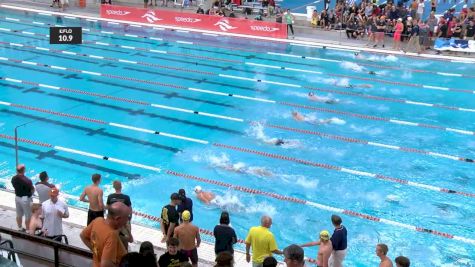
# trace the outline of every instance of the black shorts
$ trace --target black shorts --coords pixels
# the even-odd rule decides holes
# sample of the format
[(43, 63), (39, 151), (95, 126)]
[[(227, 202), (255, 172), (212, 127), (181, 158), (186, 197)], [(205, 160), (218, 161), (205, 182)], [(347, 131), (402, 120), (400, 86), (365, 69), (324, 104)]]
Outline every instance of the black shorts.
[(95, 219), (99, 217), (104, 217), (104, 211), (96, 211), (88, 210), (88, 214), (87, 225), (88, 225)]
[(198, 260), (198, 258), (197, 249), (195, 248), (191, 250), (181, 250), (182, 253), (190, 260), (192, 264), (197, 264)]

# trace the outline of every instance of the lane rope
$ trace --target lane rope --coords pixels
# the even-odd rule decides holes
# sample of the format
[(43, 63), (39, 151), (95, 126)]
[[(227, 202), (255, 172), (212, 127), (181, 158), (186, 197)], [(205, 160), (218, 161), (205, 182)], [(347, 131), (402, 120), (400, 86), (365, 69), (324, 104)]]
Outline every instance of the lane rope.
[[(447, 233), (426, 228), (411, 225), (358, 212), (330, 206), (315, 202), (288, 196), (281, 195), (276, 193), (259, 190), (210, 179), (182, 173), (171, 170), (166, 170), (166, 174), (174, 176), (215, 185), (238, 191), (272, 198), (283, 201), (305, 205), (321, 210), (330, 212), (343, 214), (361, 219), (377, 222), (422, 233), (426, 233), (475, 245), (475, 239), (468, 238)], [(62, 151), (105, 160), (111, 160), (110, 157), (104, 156), (69, 148), (47, 144), (50, 147)], [(116, 163), (129, 165), (139, 168), (160, 172), (161, 170), (158, 168), (141, 164), (129, 162), (124, 160), (118, 160), (114, 158)], [(39, 142), (22, 138), (17, 140), (34, 145)], [(14, 137), (0, 134), (0, 138), (11, 140), (14, 140)], [(158, 219), (158, 217), (150, 215), (149, 217), (143, 213), (137, 213), (138, 216), (144, 215), (148, 218)]]

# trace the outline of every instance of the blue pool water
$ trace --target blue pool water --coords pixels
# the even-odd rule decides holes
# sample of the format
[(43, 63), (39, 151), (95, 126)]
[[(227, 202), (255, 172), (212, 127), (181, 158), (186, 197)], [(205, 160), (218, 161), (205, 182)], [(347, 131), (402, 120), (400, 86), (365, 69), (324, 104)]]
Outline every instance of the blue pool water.
[[(302, 243), (315, 239), (318, 232), (324, 229), (331, 230), (331, 211), (257, 194), (251, 194), (210, 183), (167, 174), (168, 170), (234, 185), (292, 197), (328, 206), (366, 214), (405, 224), (449, 233), (458, 237), (474, 238), (475, 202), (473, 196), (445, 193), (381, 179), (302, 164), (302, 160), (393, 177), (416, 183), (473, 194), (475, 190), (473, 163), (341, 140), (351, 138), (392, 146), (399, 146), (471, 159), (475, 158), (475, 140), (472, 134), (398, 124), (373, 118), (386, 118), (475, 132), (473, 82), (474, 64), (362, 53), (357, 57), (351, 52), (232, 38), (207, 36), (203, 34), (143, 28), (0, 10), (0, 55), (1, 59), (0, 78), (0, 134), (12, 135), (16, 126), (27, 123), (19, 128), (19, 137), (137, 163), (161, 169), (156, 171), (26, 143), (20, 143), (19, 158), (28, 168), (28, 174), (36, 181), (39, 172), (46, 170), (65, 193), (77, 197), (95, 172), (102, 173), (105, 194), (112, 193), (111, 182), (116, 178), (123, 182), (125, 192), (131, 196), (135, 210), (157, 216), (171, 193), (184, 187), (195, 203), (195, 224), (210, 231), (218, 221), (221, 209), (216, 206), (205, 206), (193, 196), (192, 191), (196, 184), (219, 195), (222, 208), (230, 210), (232, 225), (243, 240), (250, 226), (258, 225), (260, 215), (269, 214), (274, 218), (273, 231), (281, 248), (291, 243)], [(408, 255), (415, 266), (474, 266), (475, 250), (473, 244), (352, 216), (341, 215), (349, 233), (348, 266), (375, 266), (378, 260), (374, 253), (374, 244), (385, 243), (390, 247), (389, 256)], [(48, 24), (81, 26), (90, 30), (83, 33), (84, 45), (48, 45)], [(4, 184), (14, 173), (15, 158), (12, 140), (0, 138), (0, 172)], [(459, 107), (467, 110), (454, 110), (361, 97), (366, 95)], [(158, 131), (209, 142), (208, 144), (116, 127), (117, 124)], [(131, 103), (126, 99), (225, 116), (220, 118)], [(316, 95), (337, 99), (338, 103), (332, 105), (308, 100), (310, 88), (334, 90), (330, 93), (315, 90)], [(291, 111), (297, 111), (311, 119), (333, 121), (329, 124), (316, 124), (292, 120)], [(262, 140), (282, 138), (291, 142), (283, 146), (268, 145)], [(47, 110), (99, 120), (106, 124), (76, 117), (40, 112)], [(215, 145), (221, 144), (257, 151), (250, 153)], [(304, 131), (330, 134), (341, 138), (329, 138)], [(306, 255), (315, 258), (316, 248), (306, 249)], [(265, 153), (299, 159), (292, 161), (280, 159)], [(437, 90), (441, 88), (466, 89), (470, 92)], [(135, 217), (136, 221), (157, 226), (144, 218)], [(129, 35), (154, 37), (163, 40), (135, 37)], [(376, 76), (368, 75), (369, 70), (376, 71)], [(55, 86), (74, 90), (55, 90)], [(391, 84), (383, 81), (397, 81), (402, 84)], [(27, 62), (4, 61), (8, 58)], [(8, 107), (5, 102), (21, 105)], [(85, 92), (110, 96), (105, 98)], [(362, 80), (369, 77), (382, 81)], [(70, 205), (82, 205), (72, 200)]]

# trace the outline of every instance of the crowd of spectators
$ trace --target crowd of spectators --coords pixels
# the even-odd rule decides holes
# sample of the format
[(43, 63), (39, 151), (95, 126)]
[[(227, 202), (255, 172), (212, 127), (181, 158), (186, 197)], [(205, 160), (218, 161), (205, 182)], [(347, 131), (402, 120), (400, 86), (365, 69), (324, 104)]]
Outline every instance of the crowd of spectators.
[[(121, 181), (113, 181), (114, 192), (107, 197), (106, 205), (103, 204), (103, 191), (100, 187), (101, 175), (92, 174), (92, 185), (85, 188), (80, 200), (89, 203), (89, 209), (86, 228), (81, 232), (80, 237), (83, 242), (93, 253), (93, 266), (154, 267), (198, 267), (198, 248), (201, 244), (200, 229), (192, 223), (193, 217), (193, 200), (186, 196), (185, 189), (179, 189), (177, 193), (171, 193), (170, 203), (164, 206), (161, 213), (161, 223), (163, 234), (162, 242), (166, 242), (167, 251), (157, 258), (153, 243), (146, 241), (142, 243), (138, 252), (130, 252), (128, 246), (133, 240), (130, 221), (132, 217), (132, 203), (130, 197), (122, 192)], [(305, 267), (304, 247), (319, 246), (316, 261), (316, 266), (329, 267), (342, 267), (347, 253), (347, 229), (342, 223), (342, 218), (337, 215), (331, 215), (331, 222), (334, 228), (332, 234), (327, 230), (319, 231), (318, 240), (299, 245), (294, 244), (287, 246), (284, 250), (280, 250), (271, 229), (273, 218), (263, 215), (259, 225), (250, 228), (244, 242), (245, 244), (246, 261), (254, 267), (275, 267), (278, 263), (273, 254), (282, 255), (287, 267)], [(11, 180), (15, 193), (18, 229), (34, 235), (45, 237), (59, 242), (63, 241), (62, 219), (70, 217), (67, 204), (58, 198), (59, 190), (56, 186), (50, 183), (47, 172), (40, 173), (40, 181), (34, 187), (30, 178), (25, 176), (26, 167), (22, 164), (17, 166), (17, 173)], [(230, 225), (230, 214), (223, 210), (213, 232), (215, 240), (214, 247), (216, 267), (234, 267), (234, 245), (238, 240), (236, 233)], [(380, 258), (380, 267), (393, 267), (393, 261), (387, 256), (388, 246), (384, 244), (376, 244), (376, 256)], [(396, 267), (410, 267), (410, 260), (402, 255), (395, 259)], [(33, 203), (32, 197), (36, 190), (40, 198), (40, 203)], [(25, 229), (21, 226), (25, 216)], [(202, 189), (197, 187), (196, 194), (200, 193)], [(197, 196), (198, 200), (205, 202), (203, 198)], [(106, 210), (107, 217), (103, 218)]]

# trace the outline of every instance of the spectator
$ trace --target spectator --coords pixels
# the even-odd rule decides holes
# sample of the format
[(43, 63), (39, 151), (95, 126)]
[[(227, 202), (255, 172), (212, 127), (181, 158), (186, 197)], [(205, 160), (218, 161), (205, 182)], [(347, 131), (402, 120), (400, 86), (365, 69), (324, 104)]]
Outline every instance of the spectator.
[(331, 218), (332, 223), (335, 228), (333, 234), (330, 239), (333, 247), (332, 255), (330, 257), (329, 262), (330, 266), (335, 267), (343, 267), (343, 262), (346, 256), (347, 250), (347, 230), (342, 224), (342, 220), (340, 216), (336, 215), (332, 215)]
[(401, 48), (401, 35), (403, 31), (404, 26), (400, 17), (397, 21), (393, 38), (393, 49), (398, 50), (402, 49)]
[(431, 0), (431, 12), (436, 12), (437, 4), (438, 0)]
[(330, 266), (329, 263), (329, 259), (332, 253), (333, 249), (332, 244), (330, 240), (330, 235), (328, 231), (324, 230), (320, 232), (319, 237), (319, 241), (315, 242), (311, 242), (301, 245), (301, 247), (306, 247), (313, 246), (317, 245), (320, 246), (318, 251), (317, 254), (317, 266), (326, 267)]
[(217, 255), (215, 261), (216, 263), (214, 267), (232, 267), (234, 266), (233, 255), (227, 251), (223, 251), (218, 254)]
[(153, 245), (152, 243), (148, 241), (143, 241), (145, 242), (142, 242), (140, 247), (139, 252), (142, 257), (143, 264), (139, 266), (141, 267), (149, 266), (152, 267), (157, 267), (157, 260)]
[(219, 225), (216, 225), (213, 232), (215, 239), (215, 254), (219, 254), (220, 252), (227, 251), (233, 255), (234, 251), (233, 246), (237, 241), (237, 237), (235, 232), (233, 228), (229, 226), (230, 222), (229, 212), (223, 211), (220, 218)]
[(66, 203), (58, 199), (59, 191), (57, 188), (52, 188), (50, 191), (50, 199), (46, 201), (42, 204), (42, 213), (44, 218), (42, 231), (43, 231), (45, 237), (52, 239), (56, 241), (61, 242), (63, 233), (62, 224), (62, 218), (69, 218), (69, 212)]
[(276, 7), (275, 0), (269, 0), (268, 9), (268, 14), (269, 16), (273, 16), (274, 15), (275, 7)]
[(104, 218), (103, 190), (99, 186), (101, 179), (101, 174), (93, 174), (91, 179), (92, 179), (93, 184), (85, 188), (80, 197), (80, 201), (89, 203), (89, 208), (88, 212), (87, 225), (89, 225), (94, 219), (99, 217)]
[(180, 222), (182, 222), (182, 212), (186, 210), (188, 210), (191, 215), (190, 220), (188, 221), (192, 222), (193, 220), (193, 202), (191, 198), (186, 197), (186, 193), (184, 189), (179, 189), (178, 194), (182, 203), (178, 204), (177, 209), (180, 218)]
[(412, 29), (410, 33), (410, 38), (407, 44), (405, 52), (410, 51), (408, 50), (412, 47), (415, 48), (416, 52), (420, 54), (421, 50), (419, 34), (420, 33), (419, 28), (418, 19), (415, 19), (413, 24)]
[(272, 219), (268, 216), (262, 216), (261, 221), (261, 226), (251, 227), (245, 241), (246, 245), (246, 261), (250, 262), (251, 258), (250, 253), (250, 249), (252, 246), (252, 257), (253, 267), (261, 267), (264, 259), (269, 256), (272, 256), (272, 253), (278, 254), (282, 254), (282, 251), (279, 250), (273, 234), (269, 229), (272, 224)]
[(198, 14), (204, 14), (205, 13), (202, 7), (200, 6), (199, 6), (196, 12)]
[(305, 265), (304, 256), (304, 252), (302, 248), (297, 245), (293, 244), (285, 248), (283, 253), (285, 258), (284, 261), (286, 263), (287, 267), (302, 267)]
[(406, 257), (402, 256), (398, 256), (398, 258), (397, 256), (395, 260), (396, 266), (397, 267), (410, 267), (410, 260)]
[(83, 242), (93, 253), (93, 262), (94, 266), (114, 266), (118, 265), (124, 255), (127, 253), (119, 237), (118, 230), (126, 224), (131, 213), (131, 209), (124, 204), (125, 203), (117, 202), (108, 207), (108, 212), (107, 219), (102, 218), (98, 218), (93, 221), (81, 232), (80, 237)]
[(274, 257), (270, 256), (268, 257), (266, 257), (263, 262), (263, 267), (277, 267), (278, 262), (277, 261)]
[(143, 264), (143, 259), (141, 255), (137, 252), (129, 252), (122, 257), (118, 266), (121, 267), (140, 267), (144, 266), (145, 267)]
[(377, 47), (378, 44), (382, 44), (383, 49), (385, 46), (384, 41), (385, 37), (386, 25), (385, 17), (380, 15), (379, 20), (376, 21), (376, 28), (375, 45), (372, 47)]
[(425, 6), (424, 1), (425, 0), (419, 0), (420, 2), (418, 4), (416, 15), (417, 15), (416, 18), (420, 20), (423, 18), (423, 14)]
[(287, 25), (287, 28), (290, 29), (292, 37), (293, 39), (294, 33), (293, 24), (295, 19), (294, 15), (291, 13), (290, 9), (287, 9), (283, 16), (284, 16), (284, 21)]
[[(132, 210), (132, 204), (128, 195), (122, 193), (122, 185), (120, 181), (116, 180), (114, 181), (113, 182), (113, 188), (115, 189), (115, 193), (110, 194), (107, 198), (106, 204), (106, 208), (110, 205), (116, 202), (122, 202)], [(129, 220), (125, 226), (119, 230), (119, 235), (123, 243), (126, 250), (128, 251), (128, 243), (132, 243), (133, 242), (133, 238), (131, 230), (131, 226), (130, 219)]]
[(48, 183), (49, 177), (46, 171), (44, 171), (40, 173), (39, 176), (40, 181), (35, 184), (35, 187), (39, 197), (39, 202), (40, 204), (49, 199), (49, 193), (51, 189), (51, 188), (56, 187), (52, 184)]
[(179, 241), (177, 238), (169, 237), (171, 238), (167, 240), (167, 252), (160, 256), (158, 263), (159, 267), (173, 267), (180, 266), (180, 263), (187, 262), (188, 260), (186, 256), (180, 251), (178, 251)]
[(475, 22), (474, 20), (470, 20), (469, 24), (467, 25), (464, 37), (464, 39), (469, 40), (474, 40), (475, 30)]
[(31, 207), (31, 211), (32, 215), (30, 221), (28, 233), (34, 235), (41, 236), (43, 235), (42, 228), (42, 224), (43, 226), (42, 220), (40, 217), (42, 213), (41, 204), (35, 203), (33, 203)]
[(161, 217), (161, 229), (163, 234), (162, 243), (167, 241), (167, 240), (173, 236), (173, 232), (175, 227), (179, 225), (179, 216), (176, 207), (180, 202), (180, 199), (178, 194), (177, 193), (173, 193), (170, 198), (171, 200), (170, 204), (167, 205), (162, 208)]
[(186, 210), (182, 212), (183, 224), (177, 226), (174, 230), (174, 237), (178, 239), (180, 243), (181, 252), (189, 259), (194, 267), (196, 267), (198, 262), (198, 258), (197, 247), (200, 247), (201, 240), (198, 227), (194, 225), (190, 222), (191, 216), (189, 211)]
[(312, 14), (311, 22), (311, 26), (314, 28), (316, 28), (318, 24), (318, 19), (319, 15), (317, 10), (314, 10)]
[[(26, 169), (24, 164), (19, 164), (16, 169), (17, 173), (16, 175), (12, 177), (11, 182), (14, 188), (15, 194), (16, 215), (16, 219), (18, 230), (22, 231), (29, 230), (30, 221), (31, 217), (31, 210), (32, 196), (35, 190), (31, 180), (25, 176)], [(23, 215), (25, 218), (25, 228), (22, 227), (22, 223)]]
[(413, 0), (412, 4), (411, 2), (410, 11), (410, 15), (412, 18), (416, 18), (418, 8), (419, 2), (418, 4), (418, 0)]
[(388, 249), (387, 245), (383, 244), (378, 244), (376, 247), (376, 254), (380, 259), (381, 260), (379, 266), (380, 267), (393, 267), (392, 261), (386, 256), (388, 251)]

